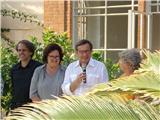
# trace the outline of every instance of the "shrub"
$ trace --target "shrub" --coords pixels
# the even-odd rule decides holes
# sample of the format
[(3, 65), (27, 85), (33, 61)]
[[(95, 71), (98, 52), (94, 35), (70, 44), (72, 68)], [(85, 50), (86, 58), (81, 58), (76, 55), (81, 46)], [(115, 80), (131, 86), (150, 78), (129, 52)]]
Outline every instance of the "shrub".
[(13, 53), (13, 47), (9, 46), (11, 47), (5, 47), (7, 48), (1, 47), (1, 66), (2, 78), (5, 83), (5, 85), (3, 91), (3, 95), (1, 99), (1, 104), (2, 108), (4, 108), (6, 110), (10, 109), (9, 108), (10, 101), (12, 96), (11, 95), (11, 83), (10, 72), (13, 65), (14, 64), (16, 63), (18, 59), (16, 55), (14, 54)]
[(114, 79), (118, 77), (120, 73), (120, 70), (118, 64), (115, 64), (112, 59), (108, 58), (108, 60), (107, 58), (105, 62), (103, 58), (103, 53), (100, 51), (95, 51), (92, 53), (92, 57), (95, 59), (104, 63), (107, 69), (109, 77), (109, 81), (110, 80)]

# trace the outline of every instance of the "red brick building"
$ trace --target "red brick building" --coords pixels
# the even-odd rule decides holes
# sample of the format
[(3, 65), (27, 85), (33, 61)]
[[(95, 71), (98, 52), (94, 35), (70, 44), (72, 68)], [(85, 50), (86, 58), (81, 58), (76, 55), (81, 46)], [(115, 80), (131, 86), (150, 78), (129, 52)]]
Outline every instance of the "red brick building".
[(71, 36), (72, 36), (72, 1), (65, 1), (61, 0), (57, 1), (48, 0), (44, 0), (44, 20), (45, 26), (49, 27), (58, 32), (62, 32), (67, 31), (68, 35)]
[(62, 0), (56, 1), (48, 0), (44, 0), (44, 20), (45, 26), (50, 27), (54, 30), (58, 32), (62, 32), (67, 31), (69, 36), (73, 41), (73, 45), (78, 40), (84, 38), (91, 40), (94, 46), (94, 49), (104, 51), (104, 57), (111, 56), (116, 56), (119, 51), (129, 48), (136, 48), (159, 49), (160, 47), (160, 36), (158, 32), (160, 32), (160, 1), (143, 0), (117, 1), (110, 1), (106, 0), (100, 1), (85, 1), (80, 0), (74, 1), (66, 1)]

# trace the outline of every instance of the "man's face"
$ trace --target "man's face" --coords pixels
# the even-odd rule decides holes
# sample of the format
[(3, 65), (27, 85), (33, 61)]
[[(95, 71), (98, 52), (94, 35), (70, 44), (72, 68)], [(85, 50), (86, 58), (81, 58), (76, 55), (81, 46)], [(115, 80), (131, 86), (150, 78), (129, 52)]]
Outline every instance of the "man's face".
[(32, 52), (28, 51), (30, 50), (23, 44), (21, 43), (18, 45), (18, 49), (17, 50), (20, 61), (26, 61), (30, 59), (31, 59)]
[(91, 54), (92, 52), (90, 48), (89, 44), (83, 44), (85, 45), (78, 46), (77, 49), (76, 53), (79, 59), (80, 63), (88, 63), (91, 57)]

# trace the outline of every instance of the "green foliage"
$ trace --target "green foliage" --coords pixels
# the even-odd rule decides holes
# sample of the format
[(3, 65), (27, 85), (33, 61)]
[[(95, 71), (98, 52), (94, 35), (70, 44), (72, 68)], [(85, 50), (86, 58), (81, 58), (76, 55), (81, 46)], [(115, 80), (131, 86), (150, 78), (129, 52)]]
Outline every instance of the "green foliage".
[(102, 62), (105, 61), (103, 59), (103, 55), (101, 51), (93, 51), (92, 54), (92, 58)]
[(115, 64), (112, 59), (109, 58), (105, 60), (107, 61), (104, 61), (103, 54), (101, 51), (93, 51), (92, 56), (93, 58), (104, 63), (107, 69), (109, 77), (109, 81), (110, 80), (114, 79), (118, 77), (120, 73), (120, 70), (118, 64)]
[(14, 20), (15, 18), (21, 20), (19, 21), (34, 23), (38, 25), (39, 26), (43, 26), (43, 24), (39, 21), (35, 15), (30, 15), (23, 12), (17, 11), (15, 10), (1, 9), (1, 15), (4, 16), (12, 17)]
[(1, 32), (10, 32), (10, 29), (8, 28), (1, 28)]
[(43, 54), (44, 44), (40, 42), (38, 42), (38, 39), (34, 36), (30, 36), (30, 39), (36, 48), (35, 51), (33, 58), (33, 59), (38, 61), (42, 63), (42, 58)]
[(152, 53), (146, 50), (143, 50), (143, 52), (145, 55), (146, 57), (147, 55), (147, 59), (144, 61), (143, 62), (141, 65), (140, 71), (153, 71), (158, 74), (160, 74), (160, 51), (155, 51), (157, 52)]
[(14, 45), (12, 46), (10, 46), (6, 48), (2, 47), (1, 48), (1, 64), (0, 68), (2, 73), (2, 78), (5, 83), (5, 88), (3, 90), (3, 95), (1, 99), (1, 106), (6, 110), (10, 109), (9, 108), (10, 101), (12, 96), (11, 95), (11, 83), (10, 72), (13, 65), (14, 64), (16, 63), (18, 59), (16, 55), (12, 53), (15, 51), (13, 49)]
[(109, 80), (111, 80), (115, 79), (119, 76), (120, 72), (119, 65), (114, 63), (109, 57), (105, 62), (104, 62), (108, 71), (109, 76)]
[(11, 44), (15, 44), (3, 33), (7, 33), (11, 31), (10, 30), (9, 28), (1, 28), (1, 40), (8, 42), (8, 44), (13, 45)]
[(139, 103), (135, 101), (130, 102), (125, 104), (121, 104), (116, 102), (112, 100), (107, 97), (98, 97), (93, 95), (91, 96), (83, 96), (77, 97), (73, 96), (60, 98), (57, 100), (45, 100), (41, 102), (28, 104), (13, 111), (12, 112), (6, 119), (7, 120), (42, 120), (40, 119), (47, 120), (98, 120), (158, 120), (160, 116), (158, 110), (152, 106), (146, 103), (142, 104)]

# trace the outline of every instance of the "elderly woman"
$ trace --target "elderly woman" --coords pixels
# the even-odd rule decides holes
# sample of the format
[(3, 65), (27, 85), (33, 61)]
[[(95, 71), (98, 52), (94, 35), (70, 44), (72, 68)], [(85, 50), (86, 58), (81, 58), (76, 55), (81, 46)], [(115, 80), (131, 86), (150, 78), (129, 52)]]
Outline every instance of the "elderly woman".
[(33, 101), (39, 101), (45, 99), (52, 99), (56, 97), (57, 96), (61, 96), (62, 94), (61, 84), (63, 83), (65, 71), (64, 67), (61, 66), (61, 63), (63, 56), (62, 50), (60, 46), (56, 44), (50, 44), (44, 49), (43, 56), (43, 61), (45, 64), (37, 68), (34, 73), (32, 78), (30, 90), (30, 97), (32, 100)]
[(133, 48), (133, 49), (126, 50), (119, 53), (119, 62), (120, 68), (123, 72), (122, 76), (128, 76), (132, 74), (133, 74), (134, 70), (136, 70), (140, 67), (141, 57), (140, 53), (138, 49)]

